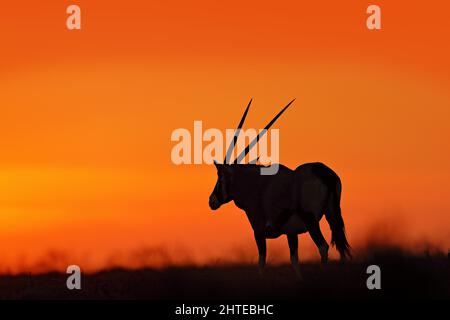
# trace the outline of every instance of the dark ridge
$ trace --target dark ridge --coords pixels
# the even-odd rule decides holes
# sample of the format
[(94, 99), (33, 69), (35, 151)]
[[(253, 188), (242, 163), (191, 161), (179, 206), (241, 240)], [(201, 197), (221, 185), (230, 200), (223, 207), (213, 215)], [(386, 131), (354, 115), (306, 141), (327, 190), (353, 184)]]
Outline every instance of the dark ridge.
[[(263, 277), (259, 276), (256, 265), (231, 265), (196, 267), (192, 266), (134, 270), (114, 269), (82, 276), (82, 290), (69, 291), (66, 287), (67, 274), (51, 273), (39, 275), (0, 276), (0, 299), (184, 299), (188, 300), (205, 299), (209, 300), (226, 299), (264, 299), (287, 300), (322, 299), (421, 299), (450, 299), (450, 259), (446, 253), (422, 254), (411, 254), (398, 247), (368, 247), (364, 257), (344, 262), (331, 262), (325, 266), (315, 263), (301, 263), (304, 281), (300, 283), (289, 265), (275, 266), (268, 266)], [(372, 264), (377, 264), (381, 269), (381, 290), (368, 290), (366, 284), (367, 277), (366, 268)]]

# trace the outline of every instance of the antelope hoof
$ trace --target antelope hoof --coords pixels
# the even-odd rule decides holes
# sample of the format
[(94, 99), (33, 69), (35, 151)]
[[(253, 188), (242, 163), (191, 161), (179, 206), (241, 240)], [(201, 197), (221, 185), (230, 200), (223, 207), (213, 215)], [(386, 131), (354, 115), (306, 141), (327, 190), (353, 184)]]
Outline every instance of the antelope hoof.
[(258, 273), (261, 278), (263, 278), (265, 273), (265, 269), (263, 267), (259, 267), (258, 269)]
[(322, 264), (326, 264), (328, 261), (328, 253), (329, 247), (326, 243), (319, 248), (319, 251), (321, 256), (321, 260)]
[(294, 266), (294, 270), (297, 278), (299, 281), (303, 281), (304, 280), (302, 274), (300, 270), (300, 268), (297, 264), (297, 266)]
[(263, 261), (259, 261), (258, 266), (258, 272), (260, 276), (263, 276), (265, 272), (265, 262)]

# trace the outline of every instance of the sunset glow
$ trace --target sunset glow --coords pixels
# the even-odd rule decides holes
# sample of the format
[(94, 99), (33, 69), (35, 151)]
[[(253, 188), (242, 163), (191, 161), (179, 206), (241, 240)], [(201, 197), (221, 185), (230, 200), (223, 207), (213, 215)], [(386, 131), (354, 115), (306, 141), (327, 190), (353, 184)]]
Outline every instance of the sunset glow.
[[(310, 161), (324, 162), (339, 174), (343, 183), (342, 208), (350, 244), (361, 249), (376, 231), (381, 240), (420, 250), (428, 243), (447, 251), (450, 246), (450, 41), (449, 2), (430, 0), (427, 7), (398, 5), (395, 1), (377, 1), (383, 8), (383, 30), (371, 33), (365, 26), (365, 1), (299, 4), (295, 1), (270, 2), (152, 1), (130, 0), (117, 5), (104, 1), (75, 1), (82, 8), (83, 29), (69, 32), (65, 27), (65, 7), (74, 1), (6, 3), (0, 11), (0, 98), (0, 273), (63, 271), (69, 262), (89, 271), (118, 266), (132, 267), (255, 261), (257, 255), (251, 229), (244, 214), (231, 203), (213, 213), (208, 206), (208, 198), (217, 177), (211, 165), (174, 165), (170, 159), (173, 129), (192, 128), (193, 120), (202, 120), (206, 128), (233, 129), (250, 97), (255, 99), (245, 127), (260, 128), (293, 97), (297, 101), (273, 127), (280, 129), (280, 162), (291, 168)], [(269, 242), (269, 248), (269, 262), (286, 261), (288, 254), (284, 238)], [(304, 259), (319, 259), (308, 235), (300, 236), (300, 256)], [(328, 225), (321, 221), (329, 241)]]

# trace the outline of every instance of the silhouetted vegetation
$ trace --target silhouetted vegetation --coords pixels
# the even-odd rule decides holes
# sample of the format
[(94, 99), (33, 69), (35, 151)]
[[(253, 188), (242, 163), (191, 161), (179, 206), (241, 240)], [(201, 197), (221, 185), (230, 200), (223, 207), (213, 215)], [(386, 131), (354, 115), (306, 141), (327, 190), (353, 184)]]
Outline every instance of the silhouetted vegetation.
[[(334, 261), (325, 266), (315, 263), (302, 263), (304, 281), (300, 283), (290, 265), (276, 266), (268, 266), (263, 277), (259, 276), (256, 265), (239, 265), (192, 267), (172, 267), (159, 270), (153, 269), (128, 270), (116, 269), (82, 276), (82, 290), (69, 291), (66, 287), (67, 274), (53, 273), (34, 275), (0, 276), (0, 299), (184, 299), (188, 300), (199, 299), (320, 299), (326, 298), (335, 299), (353, 298), (358, 299), (383, 299), (428, 298), (450, 299), (450, 260), (445, 253), (426, 253), (419, 255), (414, 255), (396, 247), (374, 247), (366, 248), (365, 257), (342, 263)], [(366, 267), (372, 263), (381, 267), (381, 290), (368, 290), (366, 286)]]

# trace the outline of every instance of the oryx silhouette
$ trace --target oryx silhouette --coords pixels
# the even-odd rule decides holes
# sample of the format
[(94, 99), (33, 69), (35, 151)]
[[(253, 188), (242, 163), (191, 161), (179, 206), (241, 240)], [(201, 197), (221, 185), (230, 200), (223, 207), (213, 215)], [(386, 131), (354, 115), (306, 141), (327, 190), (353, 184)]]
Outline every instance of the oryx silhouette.
[(298, 276), (301, 277), (298, 261), (298, 234), (308, 232), (319, 250), (322, 263), (326, 263), (328, 259), (328, 251), (329, 247), (319, 227), (319, 222), (324, 214), (332, 232), (331, 244), (336, 246), (342, 259), (351, 256), (350, 247), (346, 238), (344, 223), (341, 213), (340, 202), (342, 186), (340, 179), (334, 171), (322, 163), (306, 163), (292, 170), (280, 164), (276, 173), (272, 175), (261, 175), (261, 169), (265, 166), (254, 164), (239, 164), (250, 150), (289, 106), (293, 103), (294, 99), (280, 111), (234, 161), (230, 164), (230, 158), (251, 104), (251, 99), (236, 129), (233, 141), (228, 148), (223, 164), (215, 163), (217, 171), (217, 181), (209, 199), (209, 205), (212, 210), (216, 210), (223, 204), (233, 201), (238, 208), (244, 210), (253, 229), (259, 253), (259, 267), (261, 274), (266, 263), (266, 239), (275, 238), (285, 234), (289, 243), (291, 263)]

